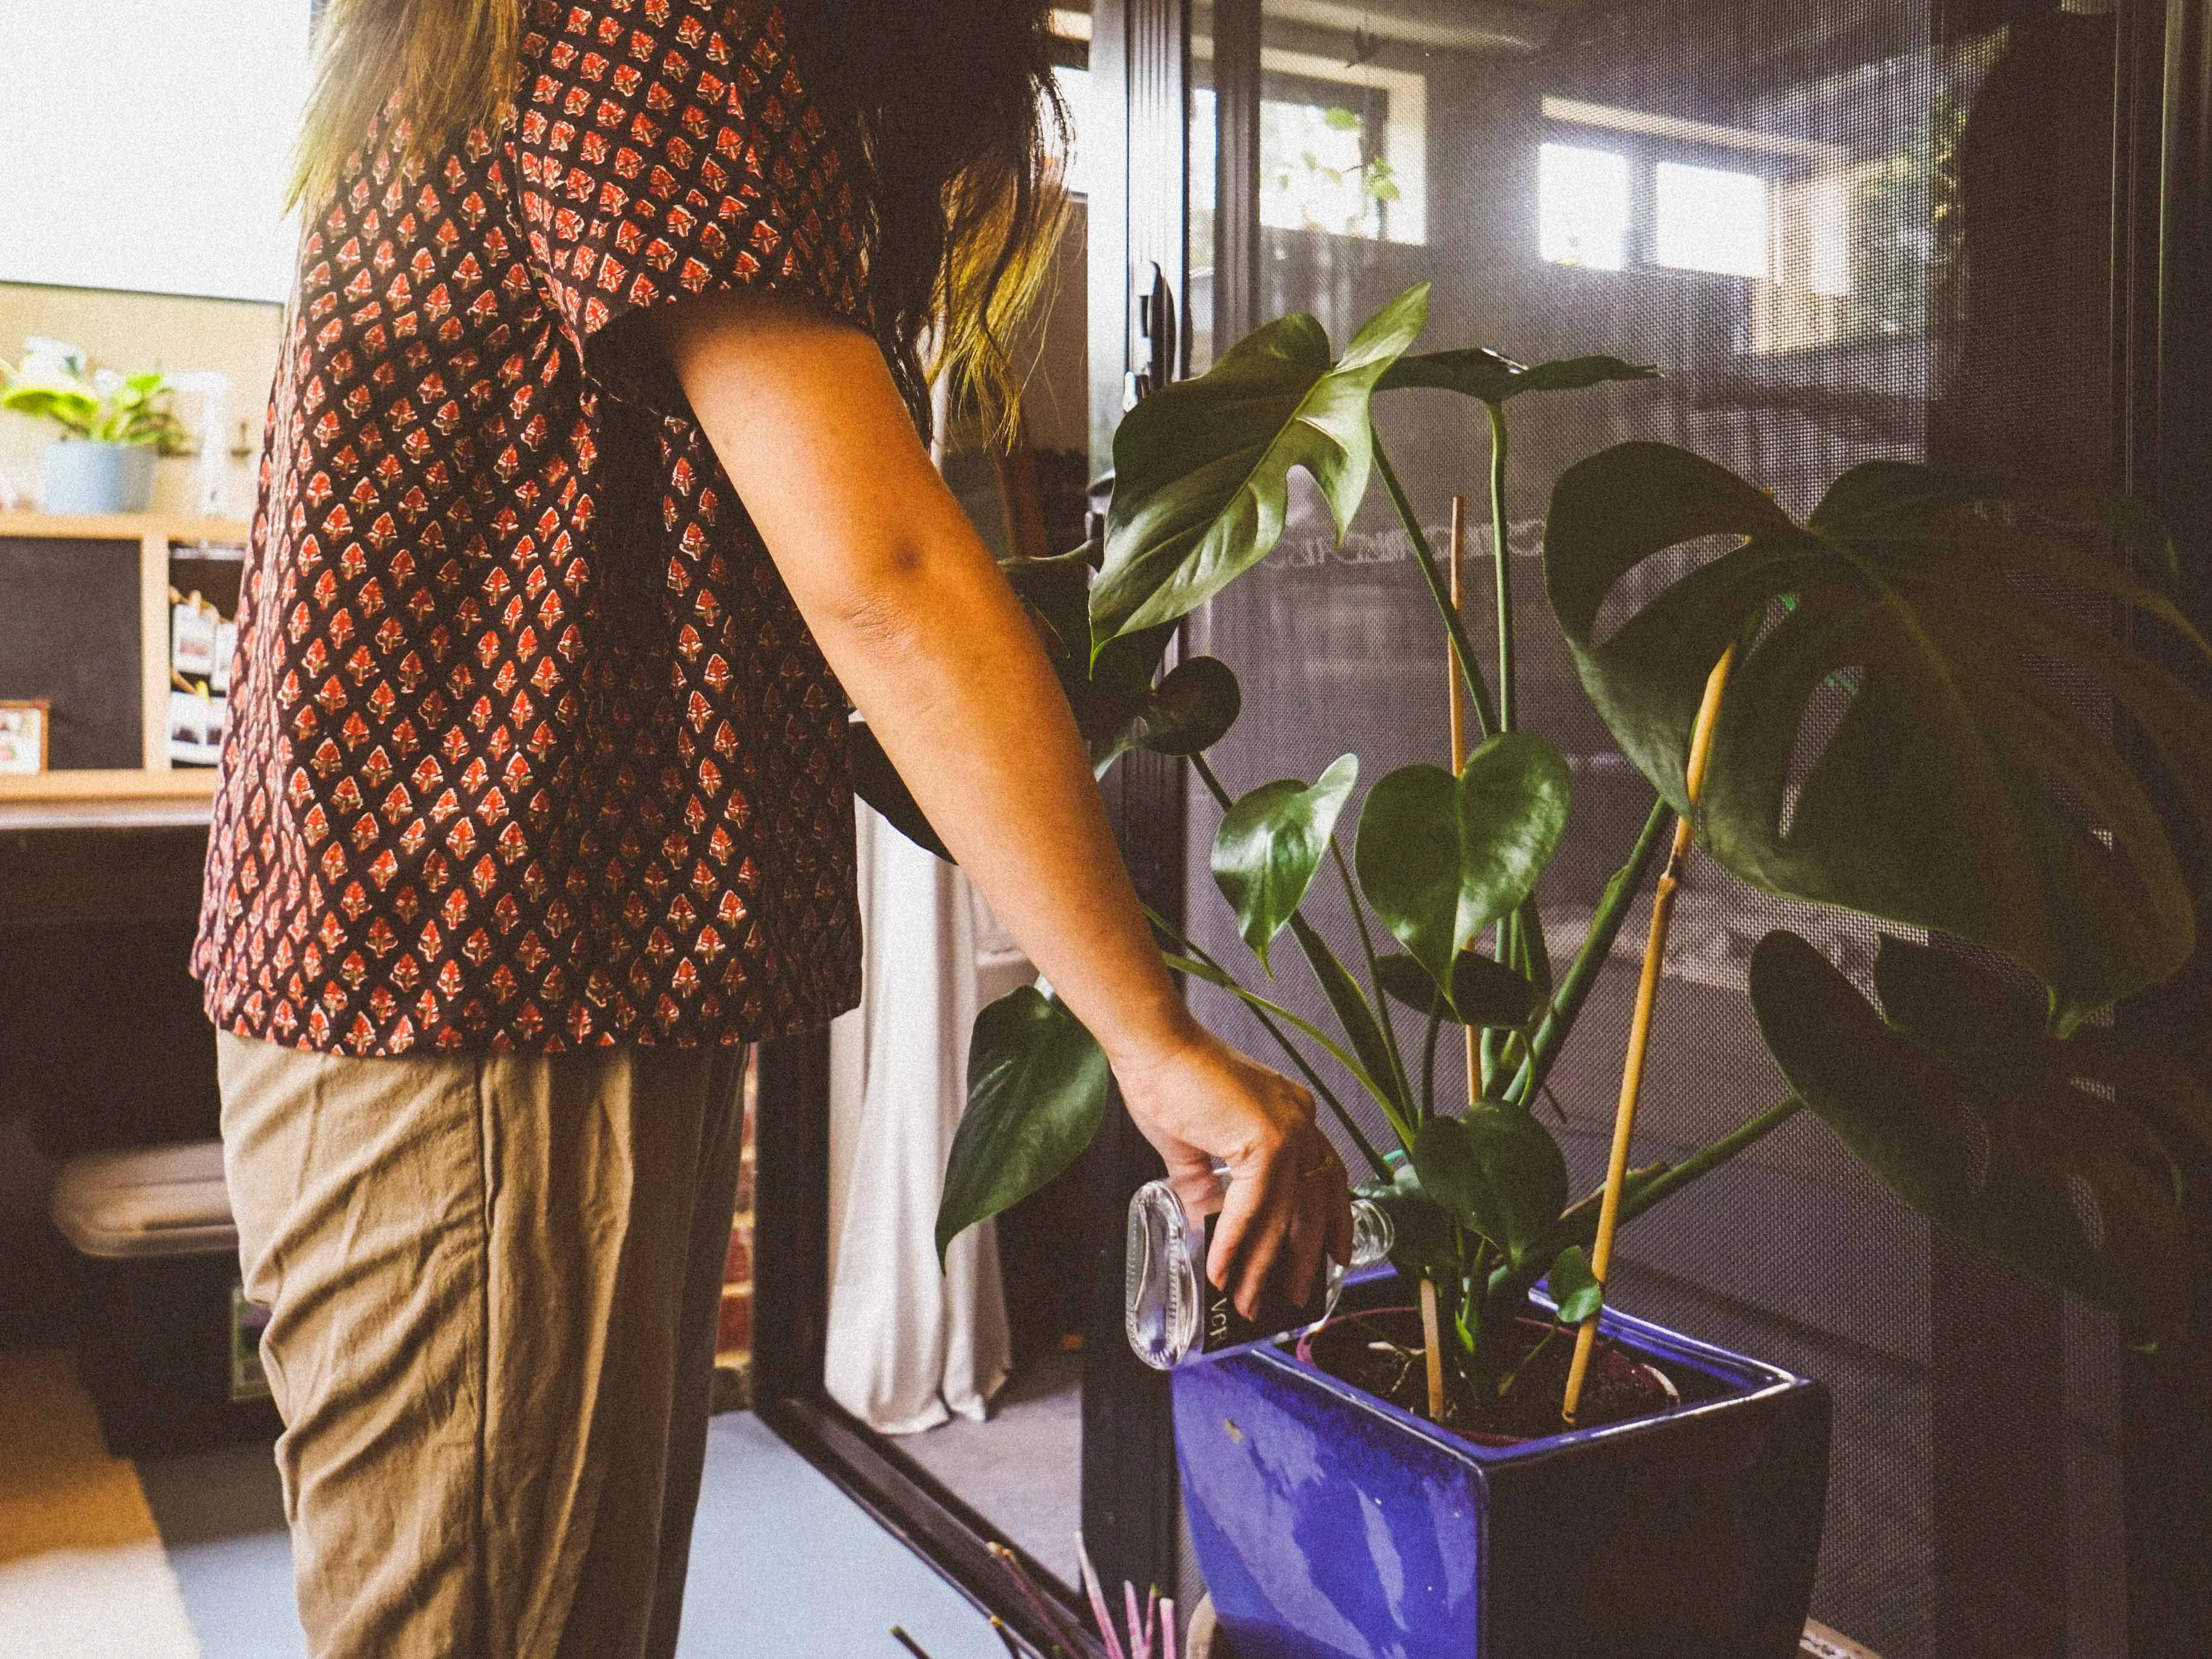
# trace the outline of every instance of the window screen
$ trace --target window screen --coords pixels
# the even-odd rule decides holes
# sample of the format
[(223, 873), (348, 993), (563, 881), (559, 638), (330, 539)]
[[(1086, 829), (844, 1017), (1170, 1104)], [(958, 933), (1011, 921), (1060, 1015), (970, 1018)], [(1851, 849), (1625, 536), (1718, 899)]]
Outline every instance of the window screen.
[[(1258, 188), (1219, 196), (1259, 204), (1255, 271), (1206, 270), (1217, 293), (1249, 279), (1260, 317), (1312, 311), (1340, 343), (1360, 319), (1417, 279), (1435, 282), (1428, 346), (1486, 345), (1526, 362), (1599, 351), (1659, 365), (1659, 382), (1514, 404), (1510, 562), (1520, 608), (1522, 720), (1567, 752), (1577, 789), (1573, 829), (1540, 894), (1554, 962), (1570, 955), (1652, 799), (1586, 702), (1542, 598), (1540, 514), (1558, 472), (1598, 447), (1636, 436), (1680, 442), (1739, 470), (1802, 516), (1839, 471), (1884, 456), (2096, 483), (2106, 477), (2111, 21), (2048, 6), (1903, 0), (1644, 0), (1499, 6), (1395, 0), (1354, 7), (1269, 0), (1262, 6)], [(1802, 1118), (1623, 1236), (1620, 1305), (1826, 1380), (1838, 1402), (1830, 1501), (1814, 1616), (1890, 1659), (2125, 1652), (2114, 1334), (2109, 1323), (1961, 1250), (1891, 1200), (1814, 1121)], [(1446, 753), (1445, 665), (1438, 626), (1380, 489), (1340, 546), (1310, 491), (1272, 559), (1194, 619), (1188, 648), (1224, 657), (1243, 678), (1245, 714), (1214, 759), (1233, 793), (1359, 752), (1367, 777)], [(1635, 1152), (1638, 1163), (1682, 1155), (1783, 1096), (1742, 994), (1749, 949), (1770, 927), (1791, 926), (1864, 981), (1876, 943), (1873, 927), (1754, 894), (1700, 860), (1678, 911)], [(1470, 496), (1470, 632), (1490, 635), (1486, 432), (1479, 407), (1440, 393), (1399, 393), (1382, 405), (1381, 433), (1440, 550), (1455, 490)], [(1583, 1188), (1601, 1177), (1644, 927), (1632, 918), (1543, 1104)], [(1193, 788), (1189, 911), (1210, 951), (1246, 961), (1206, 866), (1217, 811)], [(1269, 1041), (1224, 996), (1194, 987), (1203, 1016), (1258, 1054)], [(1327, 1018), (1302, 962), (1281, 950), (1278, 994), (1310, 1018)], [(1325, 872), (1310, 908), (1341, 939), (1349, 919)], [(1203, 85), (1225, 84), (1202, 12), (1193, 58)], [(1200, 178), (1194, 208), (1211, 209), (1215, 180)]]

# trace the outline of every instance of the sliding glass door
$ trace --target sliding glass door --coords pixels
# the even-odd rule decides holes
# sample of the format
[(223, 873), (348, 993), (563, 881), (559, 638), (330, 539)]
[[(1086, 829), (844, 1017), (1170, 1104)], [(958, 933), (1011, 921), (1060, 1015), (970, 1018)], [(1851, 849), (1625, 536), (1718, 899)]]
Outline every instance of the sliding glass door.
[[(1658, 366), (1658, 380), (1513, 404), (1507, 566), (1520, 611), (1520, 722), (1567, 751), (1577, 789), (1575, 828), (1540, 896), (1554, 960), (1573, 951), (1651, 799), (1587, 703), (1542, 598), (1539, 543), (1550, 484), (1573, 459), (1630, 437), (1683, 443), (1745, 473), (1800, 515), (1850, 465), (1887, 456), (2086, 483), (2115, 478), (2114, 89), (2127, 56), (2112, 5), (2002, 0), (1218, 0), (1189, 15), (1181, 343), (1193, 373), (1255, 323), (1294, 310), (1316, 314), (1340, 344), (1364, 316), (1417, 281), (1432, 283), (1428, 347), (1482, 345), (1528, 362), (1598, 351)], [(1814, 1121), (1799, 1121), (1624, 1239), (1620, 1304), (1827, 1380), (1838, 1401), (1832, 1487), (1814, 1616), (1889, 1659), (2129, 1652), (2119, 1347), (2110, 1322), (1960, 1249), (1886, 1195)], [(1233, 793), (1359, 751), (1368, 772), (1446, 756), (1446, 665), (1430, 602), (1379, 491), (1340, 544), (1316, 495), (1294, 495), (1291, 528), (1267, 564), (1192, 619), (1184, 648), (1224, 658), (1243, 679), (1246, 713), (1213, 758)], [(1678, 912), (1636, 1158), (1649, 1163), (1704, 1143), (1783, 1095), (1742, 995), (1749, 947), (1772, 926), (1790, 925), (1862, 977), (1873, 962), (1873, 929), (1763, 897), (1701, 863)], [(1471, 589), (1488, 593), (1487, 431), (1478, 408), (1441, 393), (1407, 393), (1382, 404), (1381, 434), (1437, 545), (1447, 543), (1452, 495), (1472, 496)], [(1583, 1186), (1601, 1173), (1643, 927), (1632, 921), (1544, 1104)], [(1243, 952), (1207, 872), (1217, 809), (1189, 790), (1184, 878), (1194, 932), (1225, 959)], [(1224, 995), (1192, 988), (1207, 1021), (1260, 1053), (1269, 1041)], [(1313, 985), (1286, 966), (1278, 993), (1310, 1017), (1327, 1018)], [(1165, 113), (1131, 131), (1131, 155), (1166, 142)], [(1469, 629), (1486, 638), (1492, 605), (1476, 597)]]

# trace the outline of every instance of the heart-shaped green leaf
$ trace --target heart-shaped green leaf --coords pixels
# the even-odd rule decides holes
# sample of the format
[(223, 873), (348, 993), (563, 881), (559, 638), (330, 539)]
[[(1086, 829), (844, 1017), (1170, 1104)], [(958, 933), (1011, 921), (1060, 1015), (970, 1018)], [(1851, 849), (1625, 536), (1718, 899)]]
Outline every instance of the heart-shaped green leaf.
[(1486, 349), (1468, 348), (1402, 356), (1390, 367), (1378, 386), (1378, 391), (1418, 388), (1447, 389), (1497, 406), (1523, 392), (1581, 389), (1607, 382), (1645, 380), (1657, 377), (1656, 367), (1633, 363), (1609, 356), (1585, 356), (1528, 367)]
[(1156, 692), (1155, 677), (1176, 628), (1171, 623), (1116, 638), (1093, 660), (1081, 649), (1071, 656), (1054, 653), (1054, 665), (1083, 736), (1097, 753), (1138, 718)]
[(1587, 1255), (1580, 1245), (1571, 1245), (1559, 1253), (1547, 1273), (1546, 1287), (1556, 1305), (1556, 1317), (1559, 1323), (1578, 1325), (1596, 1316), (1603, 1305), (1603, 1289), (1595, 1276)]
[(890, 761), (875, 734), (865, 723), (856, 720), (848, 725), (848, 749), (854, 793), (918, 847), (948, 862), (955, 862)]
[(1125, 415), (1114, 441), (1115, 485), (1109, 514), (1104, 568), (1091, 594), (1093, 648), (1124, 632), (1181, 618), (1267, 555), (1282, 535), (1291, 471), (1303, 466), (1314, 477), (1341, 533), (1365, 493), (1373, 456), (1369, 404), (1376, 381), (1419, 334), (1425, 320), (1428, 285), (1422, 283), (1391, 301), (1359, 329), (1340, 358), (1333, 362), (1328, 333), (1313, 317), (1299, 313), (1267, 324), (1231, 348), (1206, 375), (1162, 387)]
[[(1554, 494), (1544, 548), (1549, 595), (1586, 687), (1621, 747), (1679, 811), (1690, 733), (1709, 672), (1727, 647), (1749, 635), (1722, 707), (1698, 822), (1706, 844), (1728, 869), (1766, 890), (1954, 934), (2002, 951), (2053, 989), (2059, 1030), (2175, 970), (2195, 938), (2191, 896), (2140, 781), (2112, 749), (2111, 715), (2060, 684), (2069, 678), (2105, 699), (2139, 732), (2199, 826), (2212, 825), (2212, 707), (2091, 614), (2081, 601), (2131, 606), (2160, 618), (2195, 652), (2203, 645), (2160, 591), (2100, 558), (2018, 527), (2016, 501), (2082, 514), (2102, 504), (2101, 524), (2141, 547), (2156, 544), (2139, 507), (2080, 492), (2020, 499), (1927, 466), (1871, 462), (1844, 474), (1802, 527), (1755, 488), (1708, 461), (1667, 445), (1637, 443), (1606, 450), (1563, 474)], [(1744, 539), (1650, 598), (1601, 644), (1595, 636), (1601, 605), (1633, 568), (1665, 550), (1717, 534)], [(1823, 747), (1820, 724), (1848, 699)]]
[(1057, 1000), (1027, 985), (990, 1004), (978, 1016), (972, 1032), (967, 1105), (953, 1140), (937, 1219), (936, 1243), (940, 1261), (952, 1240), (968, 1226), (1002, 1212), (1046, 1185), (1071, 1164), (1092, 1139), (1105, 1111), (1110, 1073), (1104, 1054), (1085, 1027)]
[(1376, 964), (1376, 981), (1385, 993), (1419, 1012), (1476, 1026), (1498, 1029), (1518, 1028), (1527, 1024), (1538, 1000), (1537, 989), (1528, 980), (1478, 951), (1462, 951), (1452, 965), (1452, 997), (1447, 1002), (1425, 969), (1411, 956), (1385, 955)]
[(1453, 995), (1452, 965), (1484, 929), (1517, 907), (1530, 894), (1555, 852), (1568, 817), (1572, 785), (1566, 763), (1553, 745), (1528, 733), (1510, 732), (1493, 737), (1474, 750), (1458, 779), (1437, 767), (1418, 763), (1392, 773), (1373, 786), (1363, 807), (1355, 849), (1360, 886), (1375, 912), (1448, 996)]
[(1240, 799), (1224, 817), (1212, 845), (1212, 866), (1216, 883), (1237, 918), (1242, 936), (1267, 967), (1270, 944), (1303, 901), (1328, 848), (1335, 823), (1358, 780), (1358, 757), (1347, 753), (1331, 764), (1311, 787), (1295, 778), (1264, 784)]
[(1402, 1273), (1416, 1279), (1424, 1277), (1455, 1283), (1465, 1269), (1451, 1218), (1422, 1190), (1417, 1172), (1410, 1161), (1393, 1153), (1395, 1163), (1393, 1182), (1369, 1182), (1358, 1186), (1355, 1194), (1377, 1205), (1391, 1220), (1393, 1237), (1390, 1261)]
[(1948, 1054), (1892, 1028), (1814, 947), (1790, 933), (1771, 932), (1752, 953), (1750, 997), (1768, 1048), (1793, 1088), (1837, 1136), (1899, 1200), (1975, 1248), (2117, 1314), (2137, 1338), (2171, 1340), (2185, 1323), (2191, 1267), (2174, 1169), (2160, 1142), (2126, 1108), (2053, 1075), (2026, 1079), (2014, 1069), (1984, 1074), (1972, 1065), (1971, 1040)]
[(1139, 749), (1176, 757), (1202, 753), (1225, 735), (1241, 712), (1241, 689), (1234, 672), (1215, 657), (1198, 656), (1185, 659), (1159, 682), (1136, 712), (1094, 750), (1100, 771), (1124, 752)]
[(1568, 1176), (1563, 1155), (1550, 1134), (1531, 1115), (1515, 1107), (1484, 1101), (1474, 1103), (1464, 1119), (1433, 1116), (1421, 1125), (1410, 1150), (1423, 1191), (1461, 1223), (1501, 1248), (1514, 1262), (1559, 1220), (1568, 1199)]

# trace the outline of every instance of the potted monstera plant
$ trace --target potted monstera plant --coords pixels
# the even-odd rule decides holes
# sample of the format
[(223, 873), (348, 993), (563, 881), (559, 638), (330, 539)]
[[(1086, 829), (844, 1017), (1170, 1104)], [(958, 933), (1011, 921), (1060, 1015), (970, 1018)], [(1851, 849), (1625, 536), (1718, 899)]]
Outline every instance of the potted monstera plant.
[[(1819, 1385), (1603, 1306), (1610, 1235), (1808, 1109), (1904, 1202), (1968, 1243), (2116, 1314), (2136, 1341), (2170, 1339), (2184, 1316), (2185, 1173), (2212, 1154), (2212, 1104), (2181, 1064), (2100, 1016), (2177, 970), (2193, 948), (2195, 899), (2139, 774), (2154, 768), (2191, 836), (2212, 821), (2212, 708), (2112, 624), (2116, 610), (2197, 654), (2207, 649), (2168, 599), (2174, 556), (2149, 514), (2097, 493), (2008, 490), (1929, 466), (1878, 461), (1844, 472), (1802, 523), (1753, 484), (1680, 447), (1624, 443), (1569, 467), (1553, 489), (1542, 545), (1547, 595), (1591, 702), (1657, 797), (1577, 951), (1554, 971), (1537, 893), (1571, 817), (1571, 774), (1558, 749), (1516, 720), (1503, 471), (1510, 403), (1651, 372), (1607, 356), (1526, 368), (1482, 350), (1413, 351), (1426, 320), (1425, 286), (1385, 306), (1338, 355), (1312, 317), (1281, 318), (1124, 418), (1100, 569), (1082, 553), (1014, 564), (1102, 769), (1133, 748), (1186, 757), (1224, 809), (1211, 863), (1251, 960), (1225, 963), (1158, 917), (1170, 961), (1250, 1006), (1370, 1166), (1362, 1192), (1394, 1220), (1393, 1273), (1319, 1333), (1240, 1347), (1175, 1371), (1178, 1447), (1200, 1564), (1230, 1638), (1270, 1655), (1666, 1655), (1785, 1659), (1807, 1615), (1825, 1488), (1827, 1401)], [(1178, 621), (1266, 557), (1283, 533), (1294, 470), (1307, 471), (1341, 532), (1379, 477), (1439, 611), (1476, 739), (1456, 769), (1417, 763), (1366, 782), (1349, 753), (1313, 780), (1221, 780), (1206, 757), (1240, 712), (1234, 673), (1204, 656), (1159, 671)], [(1672, 884), (1693, 848), (1756, 888), (1874, 917), (1887, 927), (1868, 990), (1787, 930), (1759, 942), (1747, 972), (1750, 1005), (1789, 1092), (1680, 1163), (1632, 1167), (1628, 1130)], [(1081, 1153), (1106, 1111), (1106, 1066), (1079, 1022), (1042, 991), (1026, 988), (982, 1011), (939, 1224), (939, 1243), (1036, 1189)], [(1413, 386), (1462, 392), (1489, 413), (1500, 613), (1494, 683), (1471, 643), (1433, 548), (1375, 434), (1374, 398)], [(1535, 1105), (1632, 907), (1662, 870), (1612, 1168), (1603, 1189), (1579, 1197)], [(1727, 545), (1601, 631), (1607, 598), (1654, 555), (1717, 536)], [(855, 769), (861, 792), (918, 840), (935, 840), (863, 731)], [(1266, 993), (1288, 944), (1306, 961), (1335, 1024), (1310, 1024)], [(1370, 1099), (1395, 1144), (1376, 1146), (1316, 1061), (1325, 1052)], [(1304, 913), (1317, 880), (1340, 885), (1354, 926), (1333, 940)], [(1437, 1065), (1439, 1035), (1465, 1030), (1468, 1066)], [(2094, 528), (2117, 559), (2056, 536), (2059, 523)], [(2112, 742), (2116, 713), (2137, 738), (2132, 766)]]

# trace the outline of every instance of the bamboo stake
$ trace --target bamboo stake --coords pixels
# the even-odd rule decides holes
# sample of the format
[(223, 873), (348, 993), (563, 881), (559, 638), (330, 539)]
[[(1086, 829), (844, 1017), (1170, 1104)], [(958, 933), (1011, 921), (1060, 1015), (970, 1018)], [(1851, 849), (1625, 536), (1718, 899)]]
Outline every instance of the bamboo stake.
[[(1431, 1420), (1441, 1423), (1443, 1416), (1443, 1373), (1437, 1291), (1434, 1280), (1424, 1275), (1419, 1287), (1428, 1411)], [(1449, 765), (1455, 777), (1463, 770), (1467, 751), (1465, 691), (1451, 647), (1447, 643), (1445, 663), (1448, 690)], [(1454, 617), (1461, 616), (1463, 599), (1463, 561), (1466, 526), (1466, 497), (1455, 494), (1450, 498), (1448, 596)], [(1481, 1066), (1476, 1030), (1462, 1025), (1468, 1098), (1470, 1103), (1481, 1096)]]
[[(1701, 795), (1715, 726), (1735, 653), (1732, 645), (1711, 670), (1694, 723), (1685, 775), (1685, 792), (1691, 811), (1679, 818), (1668, 860), (1656, 884), (1647, 942), (1633, 1013), (1600, 1216), (1590, 1262), (1593, 1276), (1601, 1287), (1607, 1279), (1654, 1011), (1675, 895), (1686, 871), (1692, 844), (1692, 814)], [(1598, 1326), (1595, 1314), (1580, 1326), (1564, 1399), (1562, 1419), (1570, 1427), (1575, 1424)]]
[[(1463, 771), (1467, 754), (1464, 690), (1448, 641), (1445, 663), (1449, 692), (1450, 767), (1455, 777)], [(1449, 568), (1449, 596), (1455, 615), (1461, 614), (1463, 600), (1463, 559), (1466, 534), (1467, 499), (1456, 494), (1450, 500)], [(1479, 1035), (1474, 1026), (1462, 1025), (1468, 1099), (1471, 1103), (1483, 1097), (1483, 1075)]]
[(1441, 1424), (1443, 1413), (1443, 1376), (1437, 1291), (1433, 1279), (1425, 1276), (1420, 1280), (1419, 1300), (1423, 1327), (1428, 1407), (1430, 1419)]

